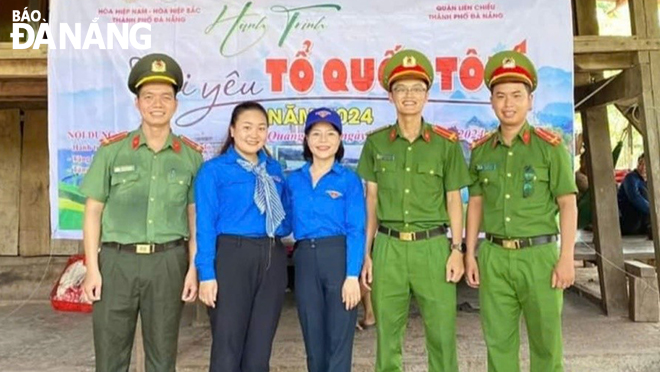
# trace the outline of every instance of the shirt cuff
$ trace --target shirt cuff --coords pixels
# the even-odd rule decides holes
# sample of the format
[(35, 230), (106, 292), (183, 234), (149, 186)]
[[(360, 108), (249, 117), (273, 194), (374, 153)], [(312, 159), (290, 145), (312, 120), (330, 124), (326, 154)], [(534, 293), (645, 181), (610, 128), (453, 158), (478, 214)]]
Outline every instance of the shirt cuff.
[(202, 282), (202, 281), (215, 280), (216, 278), (215, 273), (215, 269), (214, 269), (212, 264), (210, 265), (197, 265), (197, 269), (199, 276), (199, 281)]

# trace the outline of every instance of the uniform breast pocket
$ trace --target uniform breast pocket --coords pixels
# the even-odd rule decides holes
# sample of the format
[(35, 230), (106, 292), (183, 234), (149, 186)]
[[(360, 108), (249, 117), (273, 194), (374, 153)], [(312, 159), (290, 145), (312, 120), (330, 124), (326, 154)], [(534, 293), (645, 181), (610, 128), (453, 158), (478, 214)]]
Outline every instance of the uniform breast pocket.
[(422, 163), (417, 166), (416, 179), (420, 185), (428, 190), (442, 190), (443, 180), (443, 169), (439, 163), (432, 163)]
[(522, 176), (523, 182), (522, 191), (523, 197), (533, 203), (538, 202), (546, 203), (551, 194), (550, 193), (549, 180), (550, 182), (549, 168), (545, 166), (538, 166), (528, 165), (524, 167)]
[(397, 167), (395, 161), (391, 160), (377, 160), (374, 167), (374, 172), (376, 175), (376, 180), (379, 188), (391, 189), (396, 188), (397, 172)]
[(174, 204), (179, 204), (187, 201), (187, 197), (189, 190), (191, 186), (191, 182), (192, 178), (190, 174), (181, 174), (172, 177), (168, 177), (167, 188), (168, 186), (167, 192), (168, 202)]
[(111, 197), (114, 197), (121, 200), (132, 200), (134, 196), (136, 196), (137, 187), (139, 180), (139, 173), (134, 171), (135, 172), (119, 173), (112, 174), (110, 182), (111, 184), (111, 189), (110, 193)]
[(497, 192), (496, 185), (497, 187), (498, 176), (497, 172), (493, 170), (489, 170), (487, 171), (479, 171), (478, 176), (479, 176), (478, 181), (481, 188), (484, 193)]

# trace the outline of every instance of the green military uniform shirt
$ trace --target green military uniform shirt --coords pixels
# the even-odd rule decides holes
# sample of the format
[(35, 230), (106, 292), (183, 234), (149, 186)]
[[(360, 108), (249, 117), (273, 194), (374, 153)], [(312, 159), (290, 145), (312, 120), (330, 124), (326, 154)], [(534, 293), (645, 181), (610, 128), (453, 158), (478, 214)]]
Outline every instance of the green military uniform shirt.
[(560, 138), (547, 132), (536, 130), (526, 123), (509, 147), (504, 144), (498, 131), (482, 141), (473, 149), (469, 167), (472, 184), (469, 189), (471, 196), (483, 196), (483, 231), (500, 237), (519, 238), (555, 234), (559, 232), (556, 217), (558, 212), (557, 197), (577, 192), (569, 154), (564, 145), (560, 143)]
[(416, 231), (434, 228), (449, 221), (446, 209), (446, 192), (461, 189), (469, 184), (469, 175), (461, 147), (456, 134), (439, 127), (435, 127), (423, 122), (419, 137), (411, 143), (403, 137), (399, 126), (395, 124), (377, 131), (368, 136), (362, 151), (357, 170), (359, 175), (364, 179), (378, 184), (377, 216), (380, 224), (401, 231)]
[(80, 187), (81, 192), (86, 196), (105, 204), (102, 216), (101, 242), (136, 243), (162, 243), (186, 237), (190, 235), (187, 213), (187, 206), (194, 203), (193, 180), (203, 160), (201, 154), (176, 135), (170, 134), (163, 148), (157, 154), (148, 147), (142, 129), (137, 129), (118, 141), (100, 146)]

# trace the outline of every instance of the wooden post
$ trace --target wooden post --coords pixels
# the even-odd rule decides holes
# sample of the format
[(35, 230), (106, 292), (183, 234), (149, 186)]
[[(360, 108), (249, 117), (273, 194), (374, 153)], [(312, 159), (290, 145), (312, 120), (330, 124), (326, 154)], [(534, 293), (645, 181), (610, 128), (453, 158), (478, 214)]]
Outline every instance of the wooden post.
[[(640, 80), (643, 88), (643, 92), (640, 102), (640, 119), (644, 124), (644, 147), (646, 155), (646, 162), (649, 197), (656, 263), (656, 271), (660, 272), (660, 219), (660, 115), (658, 111), (660, 107), (660, 51), (645, 51), (637, 53), (637, 62), (640, 66)], [(636, 36), (660, 38), (660, 26), (658, 22), (658, 10), (656, 0), (629, 0), (632, 32)], [(660, 287), (660, 275), (657, 275), (659, 287)]]
[[(581, 113), (583, 128), (589, 156), (589, 173), (592, 208), (595, 212), (594, 229), (594, 241), (597, 253), (597, 260), (603, 310), (608, 315), (620, 315), (628, 311), (628, 300), (621, 237), (618, 216), (618, 210), (616, 190), (609, 132), (608, 116), (606, 107), (594, 107)], [(576, 20), (576, 32), (580, 35), (598, 35), (598, 25), (596, 15), (596, 0), (573, 0)]]
[(656, 275), (655, 270), (652, 266), (636, 261), (625, 261), (626, 272), (630, 275), (629, 285), (630, 301), (629, 316), (632, 321), (639, 322), (658, 322), (660, 319), (660, 309), (658, 289), (656, 285)]
[(594, 227), (594, 243), (598, 254), (596, 258), (599, 273), (602, 305), (603, 309), (607, 315), (620, 315), (628, 310), (628, 301), (625, 274), (623, 270), (624, 261), (621, 236), (618, 215), (617, 192), (615, 184), (607, 112), (605, 108), (593, 108), (581, 113), (587, 148), (590, 163), (589, 172), (592, 208), (595, 212)]
[(0, 184), (0, 237), (0, 255), (7, 255), (14, 256), (18, 255), (19, 208), (21, 163), (21, 136), (20, 111), (16, 109), (10, 110), (0, 110), (0, 154), (0, 172), (2, 181)]

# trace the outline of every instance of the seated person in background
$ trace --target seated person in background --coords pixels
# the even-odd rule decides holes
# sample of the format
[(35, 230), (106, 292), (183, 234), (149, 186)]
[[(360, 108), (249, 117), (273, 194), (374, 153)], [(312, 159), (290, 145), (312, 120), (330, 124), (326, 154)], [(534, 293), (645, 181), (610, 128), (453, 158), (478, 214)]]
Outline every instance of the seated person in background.
[(576, 183), (578, 190), (580, 196), (589, 190), (589, 182), (587, 174), (588, 168), (588, 156), (586, 151), (580, 155), (580, 165), (579, 169), (575, 172)]
[(648, 234), (650, 230), (650, 211), (648, 197), (645, 157), (643, 153), (638, 159), (637, 168), (626, 175), (619, 188), (618, 195), (618, 201), (621, 231), (622, 235)]
[(592, 231), (592, 212), (591, 199), (589, 193), (589, 180), (587, 175), (589, 166), (588, 161), (588, 155), (586, 149), (580, 156), (580, 167), (575, 173), (575, 180), (578, 190), (577, 202), (578, 210), (578, 229), (583, 229), (588, 231)]

